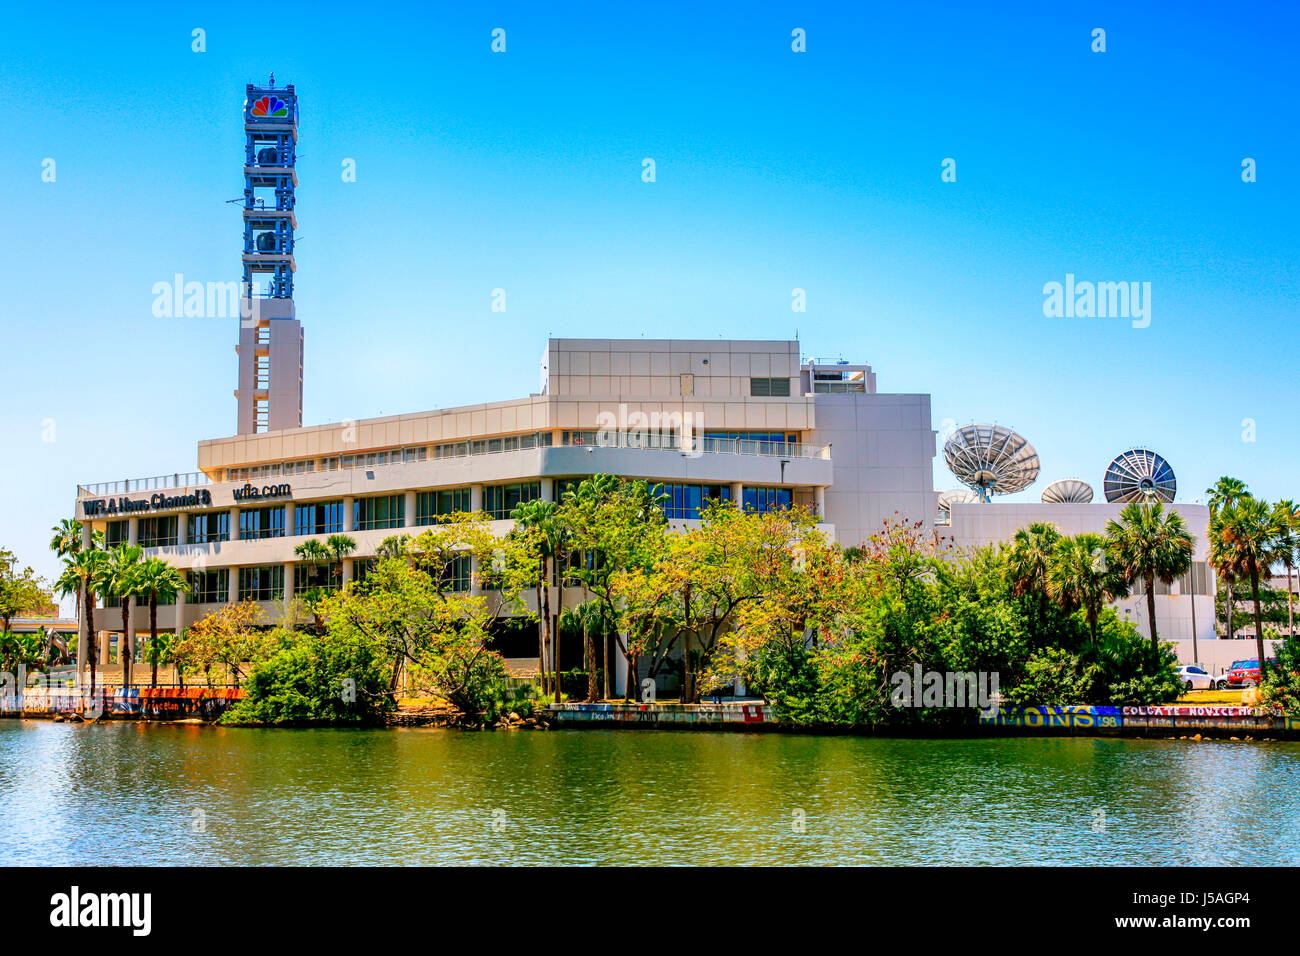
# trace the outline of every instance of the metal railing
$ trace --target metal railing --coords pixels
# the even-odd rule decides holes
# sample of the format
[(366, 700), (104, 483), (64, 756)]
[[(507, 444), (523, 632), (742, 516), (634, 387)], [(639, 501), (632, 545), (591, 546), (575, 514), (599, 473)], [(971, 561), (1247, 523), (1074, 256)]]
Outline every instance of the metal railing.
[(78, 485), (78, 496), (102, 496), (152, 490), (175, 489), (187, 487), (212, 484), (211, 478), (201, 472), (191, 472), (117, 481)]
[(662, 432), (648, 431), (639, 434), (634, 431), (621, 431), (610, 434), (594, 431), (570, 431), (565, 434), (564, 445), (586, 445), (646, 450), (674, 450), (686, 453), (696, 449), (706, 454), (731, 454), (753, 456), (811, 459), (830, 457), (830, 447), (805, 443), (692, 436), (688, 448), (678, 432)]

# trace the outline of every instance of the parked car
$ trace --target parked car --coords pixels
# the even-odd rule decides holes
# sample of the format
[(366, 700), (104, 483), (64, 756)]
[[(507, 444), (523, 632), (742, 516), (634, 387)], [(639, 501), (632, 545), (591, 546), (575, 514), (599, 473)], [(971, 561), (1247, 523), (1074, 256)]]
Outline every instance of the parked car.
[[(1231, 689), (1256, 687), (1261, 681), (1261, 674), (1258, 659), (1252, 659), (1235, 662), (1225, 675), (1227, 687)], [(1266, 659), (1266, 666), (1275, 664), (1275, 659)]]
[(1178, 668), (1179, 679), (1186, 691), (1212, 689), (1215, 685), (1215, 679), (1207, 672), (1196, 665), (1185, 665)]

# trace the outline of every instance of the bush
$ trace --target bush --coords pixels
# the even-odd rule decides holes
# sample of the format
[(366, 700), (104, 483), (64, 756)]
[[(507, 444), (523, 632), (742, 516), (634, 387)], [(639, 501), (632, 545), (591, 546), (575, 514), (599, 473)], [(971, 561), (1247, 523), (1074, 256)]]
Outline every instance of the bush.
[(1300, 637), (1288, 636), (1282, 643), (1274, 645), (1276, 662), (1268, 666), (1263, 676), (1260, 690), (1262, 703), (1291, 717), (1300, 717)]
[(281, 645), (268, 660), (254, 666), (244, 685), (246, 696), (223, 714), (222, 724), (249, 723), (272, 725), (320, 723), (375, 723), (396, 706), (385, 680), (390, 671), (373, 642), (359, 639), (337, 639), (304, 632), (283, 636)]
[(1176, 656), (1171, 646), (1165, 643), (1153, 648), (1151, 641), (1140, 636), (1133, 625), (1119, 620), (1114, 610), (1107, 608), (1099, 619), (1098, 642), (1086, 646), (1081, 657), (1085, 667), (1085, 675), (1091, 682), (1088, 702), (1099, 705), (1148, 705), (1172, 702), (1182, 694), (1182, 686), (1178, 677)]
[(1003, 693), (1004, 701), (1014, 705), (1035, 705), (1058, 706), (1086, 703), (1090, 699), (1093, 680), (1084, 675), (1081, 661), (1078, 656), (1060, 648), (1047, 647), (1032, 653), (1025, 666), (1023, 678)]

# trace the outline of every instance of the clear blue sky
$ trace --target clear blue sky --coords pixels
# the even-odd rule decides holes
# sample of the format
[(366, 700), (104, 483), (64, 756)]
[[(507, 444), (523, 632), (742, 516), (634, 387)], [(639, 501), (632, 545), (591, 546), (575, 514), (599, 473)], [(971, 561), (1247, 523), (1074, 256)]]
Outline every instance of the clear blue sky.
[[(800, 337), (805, 353), (871, 361), (882, 391), (930, 392), (935, 423), (995, 420), (1018, 428), (1035, 443), (1045, 467), (1031, 499), (1053, 478), (1077, 475), (1095, 484), (1114, 453), (1148, 443), (1171, 459), (1184, 500), (1228, 472), (1269, 498), (1300, 495), (1295, 476), (1297, 261), (1296, 7), (1170, 4), (1161, 12), (1120, 4), (620, 4), (543, 11), (536, 5), (277, 4), (250, 18), (247, 5), (33, 5), (10, 10), (0, 44), (0, 166), (6, 227), (0, 234), (6, 368), (0, 386), (4, 465), (0, 542), (49, 574), (48, 527), (71, 511), (76, 483), (193, 470), (196, 440), (234, 432), (235, 321), (153, 318), (151, 286), (174, 276), (223, 282), (238, 276), (242, 155), (241, 105), (246, 82), (295, 83), (301, 102), (296, 305), (306, 331), (305, 417), (308, 424), (513, 397), (533, 391), (545, 336)], [(1045, 319), (1042, 286), (1069, 273), (1086, 280), (1151, 282), (1152, 324), (1137, 330), (1125, 319)], [(1242, 158), (1258, 161), (1258, 183), (1241, 182)], [(489, 51), (494, 27), (507, 29), (506, 54)], [(957, 183), (940, 182), (941, 161), (957, 159)], [(793, 287), (807, 290), (807, 313), (790, 311)], [(807, 53), (790, 52), (793, 28), (807, 30)], [(489, 311), (495, 287), (507, 289), (507, 313)], [(641, 182), (642, 158), (656, 159), (657, 183)], [(1106, 29), (1107, 52), (1091, 53), (1093, 28)], [(205, 29), (207, 52), (191, 52), (193, 28)], [(356, 160), (357, 182), (341, 181), (343, 159)], [(41, 182), (44, 158), (56, 160), (56, 182)], [(954, 486), (939, 457), (935, 487)], [(1242, 441), (1244, 418), (1255, 420), (1256, 441)]]

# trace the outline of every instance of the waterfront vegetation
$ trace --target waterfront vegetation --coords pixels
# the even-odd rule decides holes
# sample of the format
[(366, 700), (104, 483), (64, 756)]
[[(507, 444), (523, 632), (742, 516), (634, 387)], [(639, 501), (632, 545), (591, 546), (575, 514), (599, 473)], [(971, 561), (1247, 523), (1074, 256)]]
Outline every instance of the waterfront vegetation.
[[(348, 534), (306, 540), (296, 547), (304, 582), (272, 627), (256, 602), (230, 603), (175, 635), (158, 635), (155, 609), (186, 587), (180, 572), (129, 544), (106, 549), (98, 532), (85, 549), (77, 522), (62, 522), (50, 542), (65, 564), (54, 589), (75, 597), (94, 630), (97, 595), (116, 605), (124, 628), (132, 601), (150, 608), (150, 635), (140, 653), (156, 685), (158, 664), (173, 664), (179, 681), (242, 685), (247, 696), (226, 714), (227, 721), (272, 724), (380, 722), (406, 697), (435, 698), (470, 724), (485, 724), (543, 701), (609, 698), (616, 679), (640, 699), (645, 679), (676, 687), (680, 701), (697, 702), (742, 684), (771, 702), (779, 719), (793, 723), (858, 725), (967, 719), (968, 711), (896, 708), (890, 698), (892, 675), (920, 671), (997, 674), (1003, 702), (1015, 704), (1155, 704), (1175, 700), (1180, 692), (1173, 652), (1156, 631), (1154, 592), (1189, 572), (1195, 540), (1177, 513), (1158, 502), (1129, 504), (1102, 534), (1065, 535), (1050, 523), (1032, 523), (1003, 545), (961, 550), (920, 523), (889, 521), (870, 540), (846, 549), (825, 539), (816, 516), (801, 507), (757, 512), (714, 501), (685, 529), (670, 529), (657, 485), (600, 475), (567, 486), (558, 502), (532, 501), (517, 506), (511, 531), (496, 536), (485, 513), (449, 513), (418, 535), (394, 534), (346, 584), (342, 567), (358, 547)], [(1222, 619), (1228, 629), (1227, 611), (1246, 599), (1261, 653), (1265, 625), (1283, 612), (1264, 580), (1274, 566), (1294, 572), (1300, 512), (1292, 502), (1260, 502), (1236, 479), (1223, 478), (1211, 489), (1210, 560), (1228, 596)], [(511, 678), (495, 645), (507, 622), (536, 624), (539, 686)], [(1263, 677), (1264, 701), (1300, 716), (1300, 649), (1292, 637)], [(1, 551), (2, 619), (50, 601), (49, 588)], [(5, 662), (50, 660), (54, 650), (4, 636), (0, 653)], [(1136, 590), (1146, 596), (1145, 637), (1109, 605)], [(560, 673), (562, 639), (583, 642), (579, 671)], [(123, 640), (119, 650), (128, 686), (135, 650)], [(575, 606), (565, 606), (565, 588), (582, 596)], [(86, 653), (93, 683), (96, 662), (93, 643)], [(624, 676), (611, 673), (612, 661), (627, 662)], [(1294, 616), (1288, 593), (1285, 610), (1288, 634)]]

